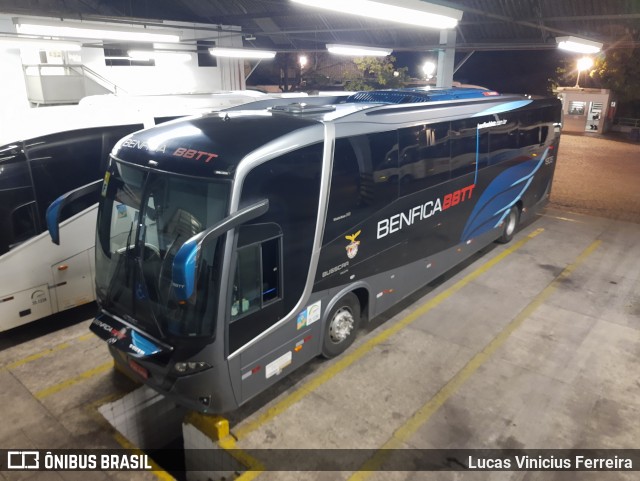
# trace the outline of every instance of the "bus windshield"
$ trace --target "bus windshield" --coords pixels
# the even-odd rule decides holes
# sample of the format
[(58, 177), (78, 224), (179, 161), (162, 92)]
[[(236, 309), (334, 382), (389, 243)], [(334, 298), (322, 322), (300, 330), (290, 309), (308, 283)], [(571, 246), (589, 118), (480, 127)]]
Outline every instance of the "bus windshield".
[(222, 237), (212, 241), (202, 249), (197, 268), (198, 276), (195, 294), (187, 302), (178, 302), (172, 294), (171, 281), (173, 259), (179, 249), (188, 239), (223, 219), (227, 213), (229, 183), (206, 180), (147, 170), (114, 161), (106, 175), (99, 211), (96, 247), (96, 292), (102, 307), (138, 325), (146, 331), (157, 336), (211, 336), (213, 332), (219, 271), (219, 254)]

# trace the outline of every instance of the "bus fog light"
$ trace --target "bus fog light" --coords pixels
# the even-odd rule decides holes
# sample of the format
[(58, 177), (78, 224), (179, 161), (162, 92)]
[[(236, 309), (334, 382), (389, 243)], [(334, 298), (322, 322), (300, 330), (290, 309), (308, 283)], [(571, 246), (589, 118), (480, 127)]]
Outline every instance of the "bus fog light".
[(211, 365), (205, 362), (199, 361), (190, 361), (188, 362), (176, 362), (174, 366), (174, 371), (180, 375), (187, 375), (202, 371), (211, 368)]

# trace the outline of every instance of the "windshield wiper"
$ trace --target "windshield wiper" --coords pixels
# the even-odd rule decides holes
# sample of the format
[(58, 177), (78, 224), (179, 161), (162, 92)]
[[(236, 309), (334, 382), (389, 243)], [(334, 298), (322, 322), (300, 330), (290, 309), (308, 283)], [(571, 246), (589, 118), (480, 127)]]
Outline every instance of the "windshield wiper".
[[(124, 287), (129, 287), (130, 269), (130, 252), (132, 248), (130, 245), (134, 222), (131, 222), (129, 233), (128, 233), (125, 247), (118, 250), (117, 262), (109, 283), (106, 294), (106, 300), (110, 304), (118, 300), (122, 293)], [(124, 263), (124, 282), (118, 277)], [(117, 292), (113, 292), (116, 285), (120, 286)]]
[(130, 262), (129, 262), (131, 255), (130, 253), (133, 249), (130, 243), (133, 230), (133, 226), (134, 222), (131, 222), (130, 229), (127, 237), (126, 244), (124, 252), (125, 262), (125, 279), (128, 280), (130, 272)]
[[(167, 266), (171, 267), (171, 262), (175, 256), (170, 256), (172, 250), (181, 236), (181, 233), (177, 233), (173, 240), (169, 245), (162, 260), (159, 271), (157, 281), (158, 289), (161, 298), (165, 298), (164, 300), (169, 303), (169, 296), (171, 285), (171, 276), (169, 273), (168, 279), (163, 283), (163, 279), (165, 276), (165, 271)], [(170, 262), (166, 262), (169, 258)]]

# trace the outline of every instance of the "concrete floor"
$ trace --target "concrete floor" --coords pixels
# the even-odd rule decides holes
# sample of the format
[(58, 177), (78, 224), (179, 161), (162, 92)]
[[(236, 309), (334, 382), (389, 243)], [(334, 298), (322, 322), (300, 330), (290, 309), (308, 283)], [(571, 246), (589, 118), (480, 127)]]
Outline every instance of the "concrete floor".
[[(427, 287), (371, 325), (344, 355), (331, 361), (314, 361), (229, 416), (232, 432), (237, 438), (238, 449), (287, 448), (509, 448), (637, 448), (640, 437), (640, 384), (637, 379), (640, 363), (640, 224), (579, 214), (551, 207), (536, 221), (522, 229), (510, 245), (494, 245), (453, 272), (435, 287)], [(134, 390), (137, 386), (113, 371), (105, 344), (87, 332), (89, 320), (69, 321), (70, 316), (90, 317), (90, 308), (50, 319), (0, 335), (0, 405), (4, 411), (0, 430), (0, 449), (118, 448), (127, 442), (103, 418), (97, 408)], [(257, 480), (354, 479), (391, 480), (638, 480), (637, 473), (477, 472), (385, 472), (377, 474), (365, 471), (352, 478), (352, 472), (267, 472), (257, 475)], [(0, 480), (159, 479), (154, 473), (2, 472)]]

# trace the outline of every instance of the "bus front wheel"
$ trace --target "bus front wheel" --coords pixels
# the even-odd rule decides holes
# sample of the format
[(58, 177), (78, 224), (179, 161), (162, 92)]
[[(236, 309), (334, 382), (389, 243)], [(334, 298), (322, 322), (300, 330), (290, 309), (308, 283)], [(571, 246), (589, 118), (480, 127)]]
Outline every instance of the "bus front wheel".
[(332, 358), (344, 352), (354, 341), (360, 322), (360, 302), (355, 294), (349, 293), (339, 300), (333, 308), (330, 313), (325, 327), (322, 350), (323, 357), (328, 358)]
[(504, 221), (503, 231), (501, 237), (497, 239), (499, 243), (507, 243), (511, 241), (517, 229), (519, 223), (520, 217), (520, 209), (515, 205), (510, 208), (510, 209), (508, 214)]

